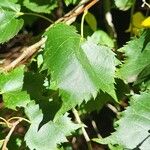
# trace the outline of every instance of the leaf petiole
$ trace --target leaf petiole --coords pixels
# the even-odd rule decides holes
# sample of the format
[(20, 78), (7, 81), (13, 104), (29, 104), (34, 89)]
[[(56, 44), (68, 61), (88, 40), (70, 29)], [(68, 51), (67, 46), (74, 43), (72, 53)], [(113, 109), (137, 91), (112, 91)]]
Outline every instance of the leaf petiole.
[(19, 11), (18, 16), (25, 15), (35, 16), (40, 18), (44, 18), (42, 19), (46, 20), (51, 23), (53, 23), (55, 22), (50, 19), (42, 15), (35, 13), (30, 13), (24, 12), (26, 13), (20, 12)]
[(84, 35), (84, 24), (85, 16), (87, 15), (88, 11), (89, 10), (85, 9), (82, 17), (81, 24), (81, 36), (83, 39)]

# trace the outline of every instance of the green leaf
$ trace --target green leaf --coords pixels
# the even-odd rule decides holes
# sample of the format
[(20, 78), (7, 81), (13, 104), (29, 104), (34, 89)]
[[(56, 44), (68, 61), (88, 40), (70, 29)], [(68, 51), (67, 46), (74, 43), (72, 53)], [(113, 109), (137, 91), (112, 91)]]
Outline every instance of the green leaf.
[(9, 2), (16, 3), (20, 0), (9, 0)]
[(120, 67), (120, 68), (117, 73), (119, 77), (123, 79), (128, 82), (132, 82), (136, 81), (137, 77), (142, 70), (148, 65), (149, 65), (150, 59), (150, 40), (150, 30), (145, 30), (147, 31), (143, 32), (139, 38), (135, 38), (127, 43), (128, 44), (118, 50), (121, 52), (125, 53), (126, 58), (124, 62)]
[(44, 86), (43, 86), (45, 78), (45, 75), (38, 73), (27, 72), (26, 74), (25, 72), (24, 82), (23, 89), (27, 91), (30, 95), (31, 99), (35, 100), (39, 100), (42, 99), (43, 92), (44, 90)]
[(142, 83), (140, 87), (141, 91), (146, 91), (150, 92), (150, 80), (147, 80), (149, 81), (144, 81), (146, 82)]
[(95, 31), (97, 30), (97, 22), (95, 17), (92, 13), (88, 12), (85, 17), (85, 20), (94, 32)]
[(22, 66), (8, 73), (1, 73), (0, 76), (0, 93), (2, 94), (4, 102), (5, 107), (16, 110), (14, 109), (17, 107), (25, 107), (27, 103), (31, 102), (29, 97), (25, 91), (20, 91), (22, 90), (24, 74), (24, 67)]
[(114, 43), (112, 39), (111, 39), (107, 33), (101, 30), (97, 30), (99, 31), (94, 32), (92, 36), (90, 37), (94, 40), (92, 41), (96, 43), (96, 44), (105, 45), (112, 48), (114, 47)]
[(47, 14), (51, 13), (51, 11), (55, 9), (57, 6), (57, 1), (55, 0), (43, 0), (45, 1), (41, 0), (36, 1), (38, 0), (24, 0), (24, 2), (23, 3), (25, 7), (33, 11), (33, 12), (42, 13), (49, 13)]
[(67, 115), (68, 114), (66, 114), (58, 119), (58, 120), (53, 121), (49, 121), (49, 122), (40, 127), (40, 124), (43, 119), (43, 115), (41, 110), (40, 110), (38, 105), (34, 105), (36, 104), (33, 102), (31, 103), (30, 103), (26, 109), (26, 113), (29, 118), (31, 122), (31, 123), (30, 127), (25, 136), (25, 140), (27, 145), (30, 149), (31, 150), (35, 149), (36, 150), (53, 150), (57, 149), (57, 144), (60, 144), (64, 142), (67, 142), (66, 136), (72, 135), (70, 134), (81, 126), (78, 125), (73, 123)]
[(104, 139), (98, 139), (96, 140), (100, 143), (107, 144), (105, 143), (114, 145), (117, 144), (121, 146), (125, 149), (133, 149), (148, 150), (150, 146), (150, 101), (149, 103), (150, 97), (150, 93), (148, 93), (144, 92), (146, 93), (141, 93), (141, 95), (135, 94), (137, 95), (132, 96), (131, 99), (130, 105), (127, 109), (127, 110), (123, 112), (122, 117), (119, 121), (116, 122), (116, 132), (114, 132), (111, 136)]
[(61, 99), (60, 99), (58, 91), (49, 90), (49, 83), (46, 83), (46, 86), (45, 83), (45, 82), (49, 82), (48, 79), (47, 80), (45, 76), (48, 74), (38, 73), (26, 72), (28, 73), (25, 73), (24, 81), (23, 90), (27, 91), (27, 92), (30, 96), (31, 99), (36, 101), (37, 104), (39, 104), (41, 109), (44, 116), (44, 121), (47, 120), (52, 120), (59, 109), (60, 109), (61, 105)]
[(104, 92), (108, 93), (110, 95), (115, 99), (116, 99), (114, 88), (114, 82), (115, 62), (116, 58), (110, 48), (103, 46), (99, 46), (94, 43), (90, 37), (89, 37), (87, 41), (83, 41), (80, 35), (78, 35), (73, 27), (68, 26), (64, 24), (57, 24), (52, 27), (46, 34), (48, 38), (45, 45), (44, 62), (44, 69), (48, 69), (49, 74), (51, 74), (51, 80), (53, 84), (53, 89), (59, 89), (63, 100), (63, 103), (60, 114), (61, 114), (67, 111), (78, 104), (81, 104), (85, 99), (86, 103), (91, 97), (96, 97), (97, 93), (100, 89)]
[(150, 93), (150, 80), (149, 79), (146, 83), (145, 81), (144, 87), (145, 85), (145, 90), (149, 91)]
[(75, 4), (80, 0), (64, 0), (64, 1), (67, 6), (71, 4)]
[(10, 10), (16, 12), (20, 12), (20, 8), (21, 8), (19, 4), (12, 3), (14, 2), (11, 0), (12, 1), (8, 0), (3, 0), (1, 1), (0, 2), (0, 7), (3, 7), (1, 8), (8, 10), (6, 11)]
[(7, 41), (12, 38), (19, 32), (23, 25), (23, 19), (17, 19), (17, 17), (18, 17), (16, 12), (5, 10), (1, 8), (0, 9), (0, 32), (1, 30), (0, 43), (8, 42)]
[(37, 63), (39, 69), (42, 65), (43, 63), (43, 55), (41, 54), (40, 53), (37, 57)]
[(21, 67), (17, 68), (10, 72), (6, 73), (1, 73), (0, 76), (0, 91), (2, 94), (5, 93), (15, 91), (20, 90), (22, 89), (24, 74), (24, 68), (22, 65)]
[(123, 11), (130, 9), (128, 8), (132, 7), (133, 3), (134, 5), (134, 0), (115, 0), (115, 5), (121, 10), (125, 10)]
[(137, 78), (137, 79), (134, 84), (134, 85), (139, 84), (145, 81), (148, 81), (150, 78), (150, 64), (146, 66), (142, 71), (141, 73), (140, 71), (140, 73)]
[(6, 107), (11, 109), (16, 110), (16, 107), (26, 107), (26, 105), (30, 102), (30, 98), (28, 94), (26, 93), (28, 92), (22, 91), (12, 91), (14, 92), (9, 92), (5, 94), (3, 94), (4, 104)]

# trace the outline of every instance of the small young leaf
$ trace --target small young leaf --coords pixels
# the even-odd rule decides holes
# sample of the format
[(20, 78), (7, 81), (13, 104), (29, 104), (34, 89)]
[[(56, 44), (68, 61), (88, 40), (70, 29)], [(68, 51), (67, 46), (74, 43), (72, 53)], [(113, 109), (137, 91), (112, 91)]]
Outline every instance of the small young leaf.
[(59, 89), (63, 100), (63, 103), (61, 111), (62, 114), (78, 104), (82, 104), (83, 100), (88, 101), (92, 97), (96, 97), (97, 93), (100, 89), (104, 92), (108, 93), (110, 95), (115, 99), (116, 99), (114, 88), (115, 59), (116, 59), (114, 54), (109, 47), (101, 46), (95, 44), (89, 36), (88, 41), (83, 41), (74, 28), (63, 24), (57, 24), (52, 27), (46, 34), (48, 39), (47, 39), (45, 47), (44, 62), (44, 69), (48, 69), (48, 71), (51, 75), (51, 79), (55, 86), (55, 87)]
[(95, 17), (92, 13), (88, 12), (85, 17), (85, 21), (86, 21), (93, 31), (96, 31), (97, 27), (97, 22)]
[(66, 136), (72, 135), (70, 134), (81, 126), (80, 125), (74, 124), (66, 114), (63, 116), (54, 121), (50, 121), (42, 126), (43, 127), (39, 127), (40, 124), (43, 119), (43, 115), (41, 110), (40, 110), (38, 105), (34, 105), (36, 104), (33, 102), (26, 107), (26, 113), (29, 118), (31, 122), (31, 123), (30, 127), (25, 136), (25, 140), (27, 145), (30, 149), (31, 150), (56, 150), (57, 148), (57, 144), (60, 144), (64, 142), (67, 142)]

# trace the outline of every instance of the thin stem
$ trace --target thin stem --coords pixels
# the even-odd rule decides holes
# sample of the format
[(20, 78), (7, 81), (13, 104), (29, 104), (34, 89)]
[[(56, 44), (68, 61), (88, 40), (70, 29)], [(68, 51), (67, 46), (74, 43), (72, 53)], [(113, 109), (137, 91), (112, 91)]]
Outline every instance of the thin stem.
[(20, 119), (14, 123), (11, 128), (11, 129), (8, 134), (4, 140), (2, 148), (2, 150), (7, 150), (7, 144), (12, 134), (16, 127), (22, 120), (23, 119)]
[(107, 106), (115, 115), (116, 113), (117, 118), (119, 116), (119, 112), (118, 112), (117, 108), (116, 108), (112, 105), (111, 104), (107, 104)]
[(22, 121), (25, 121), (31, 124), (31, 122), (27, 119), (20, 117), (13, 117), (9, 119), (8, 122), (12, 121), (13, 120), (17, 120), (15, 119), (19, 120), (17, 119), (22, 119)]
[(9, 122), (5, 119), (1, 117), (0, 116), (0, 120), (1, 120), (9, 127), (10, 127)]
[(6, 125), (6, 123), (4, 122), (0, 122), (0, 125)]
[(26, 13), (22, 13), (22, 15), (27, 15), (36, 16), (44, 19), (51, 23), (53, 23), (55, 22), (50, 19), (42, 15), (34, 13), (30, 13), (24, 12)]
[(84, 11), (81, 22), (81, 35), (83, 39), (84, 37), (84, 24), (85, 16), (86, 16), (88, 12), (89, 11), (85, 10)]
[(102, 137), (99, 132), (95, 121), (93, 120), (91, 120), (91, 123), (96, 133), (98, 138), (102, 138)]
[(145, 5), (149, 8), (150, 8), (150, 4), (145, 1), (147, 0), (142, 0), (143, 3), (141, 7), (144, 7)]
[(99, 1), (100, 0), (94, 0), (92, 1), (86, 6), (85, 7), (83, 15), (81, 21), (81, 36), (83, 39), (84, 35), (84, 24), (85, 16), (87, 15), (88, 11), (88, 9), (92, 7), (93, 5)]
[[(88, 147), (88, 150), (92, 150), (92, 146), (90, 140), (90, 139), (84, 127), (82, 125), (82, 128), (81, 128), (85, 139), (87, 143)], [(72, 109), (74, 110), (72, 110), (75, 117), (78, 123), (81, 124), (82, 122), (79, 115), (77, 110), (74, 108)]]

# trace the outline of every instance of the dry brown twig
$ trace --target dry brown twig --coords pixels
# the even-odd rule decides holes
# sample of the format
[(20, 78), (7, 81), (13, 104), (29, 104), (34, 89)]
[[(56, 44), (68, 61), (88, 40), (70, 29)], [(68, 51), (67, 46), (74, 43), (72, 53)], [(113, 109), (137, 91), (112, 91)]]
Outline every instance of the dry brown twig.
[[(1, 119), (5, 125), (7, 125), (8, 128), (10, 128), (10, 130), (5, 138), (6, 139), (0, 140), (1, 143), (3, 143), (2, 146), (2, 150), (7, 150), (7, 145), (11, 136), (14, 131), (16, 127), (20, 122), (24, 121), (28, 123), (31, 123), (28, 119), (20, 117), (13, 117), (7, 120), (4, 118), (0, 117), (0, 121)], [(17, 121), (14, 121), (15, 120)]]
[(31, 56), (45, 43), (46, 39), (47, 38), (42, 38), (40, 41), (28, 47), (23, 47), (23, 49), (24, 49), (22, 54), (16, 59), (8, 65), (2, 69), (4, 70), (2, 71), (9, 71), (14, 68), (18, 65), (19, 65), (20, 62), (27, 57)]
[[(82, 0), (79, 4), (78, 6), (77, 6), (63, 17), (57, 20), (54, 24), (61, 22), (64, 22), (69, 25), (73, 23), (76, 20), (77, 16), (84, 12), (84, 10), (87, 10), (97, 3), (100, 0)], [(34, 44), (28, 47), (23, 47), (23, 52), (18, 58), (13, 61), (8, 65), (2, 68), (2, 71), (7, 72), (13, 69), (21, 63), (25, 58), (26, 61), (28, 57), (29, 58), (39, 50), (42, 45), (44, 45), (44, 44), (46, 40), (46, 38), (42, 38), (41, 40)], [(53, 24), (48, 28), (49, 29)]]
[(9, 132), (5, 138), (3, 142), (2, 150), (7, 150), (7, 144), (10, 138), (16, 127), (23, 119), (21, 118), (16, 121), (17, 122), (12, 123), (12, 126)]
[[(84, 0), (83, 1), (83, 2), (81, 1), (79, 5), (80, 6), (78, 6), (74, 9), (68, 13), (63, 17), (57, 20), (55, 23), (64, 22), (69, 25), (71, 24), (76, 20), (77, 16), (84, 12), (84, 10), (88, 10), (89, 9), (99, 1), (100, 0), (93, 0), (88, 4), (86, 6), (82, 5), (85, 4)], [(88, 2), (87, 0), (85, 1)]]

